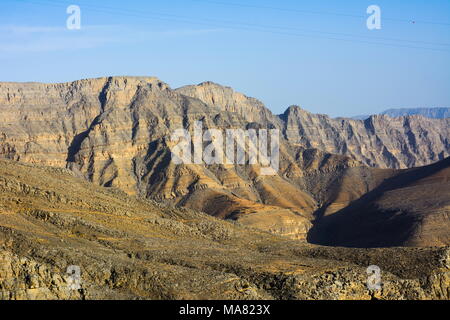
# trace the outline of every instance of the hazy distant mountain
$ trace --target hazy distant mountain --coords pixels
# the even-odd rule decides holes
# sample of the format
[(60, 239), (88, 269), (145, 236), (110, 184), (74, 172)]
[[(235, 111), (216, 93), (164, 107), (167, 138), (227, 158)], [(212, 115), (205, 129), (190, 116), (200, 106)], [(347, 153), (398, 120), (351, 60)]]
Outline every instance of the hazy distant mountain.
[(422, 115), (429, 118), (434, 118), (441, 119), (450, 117), (450, 108), (403, 108), (399, 109), (391, 109), (387, 110), (382, 113), (383, 114), (393, 117), (397, 117), (411, 115)]
[(351, 117), (351, 119), (356, 120), (365, 120), (371, 117), (369, 116), (371, 115), (357, 115), (359, 116), (355, 116)]
[[(386, 115), (392, 117), (396, 117), (416, 115), (421, 115), (425, 117), (437, 119), (442, 119), (450, 117), (450, 108), (400, 108), (396, 109), (389, 109), (379, 114)], [(368, 119), (371, 115), (360, 115), (352, 117), (352, 119), (359, 120), (363, 120)]]

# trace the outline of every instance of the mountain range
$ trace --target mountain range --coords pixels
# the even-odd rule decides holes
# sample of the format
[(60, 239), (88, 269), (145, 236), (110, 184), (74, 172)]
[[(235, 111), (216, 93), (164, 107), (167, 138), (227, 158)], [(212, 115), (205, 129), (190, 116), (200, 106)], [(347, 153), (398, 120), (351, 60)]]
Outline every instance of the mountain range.
[[(361, 288), (352, 291), (356, 269), (374, 262), (384, 266), (392, 279), (392, 288), (384, 290), (382, 298), (448, 298), (449, 275), (446, 246), (450, 246), (450, 118), (436, 119), (415, 115), (395, 117), (376, 115), (364, 120), (337, 118), (311, 113), (297, 106), (291, 106), (282, 115), (275, 115), (259, 100), (212, 82), (172, 89), (169, 85), (154, 77), (109, 77), (56, 84), (0, 82), (0, 179), (3, 197), (0, 206), (0, 241), (4, 274), (24, 274), (23, 283), (16, 284), (0, 279), (2, 297), (37, 298), (68, 298), (58, 285), (65, 280), (56, 277), (67, 263), (83, 265), (88, 274), (88, 291), (82, 291), (74, 298), (203, 298), (210, 294), (217, 298), (299, 298), (303, 299), (373, 297)], [(261, 175), (259, 164), (174, 164), (171, 151), (175, 147), (170, 135), (180, 128), (192, 133), (198, 120), (207, 129), (256, 129), (279, 130), (279, 168), (275, 175)], [(347, 284), (329, 292), (318, 284), (330, 274)], [(420, 270), (403, 268), (408, 263), (420, 266)], [(410, 286), (415, 290), (403, 291), (402, 286)], [(398, 266), (393, 262), (392, 256), (398, 256)], [(37, 280), (26, 280), (31, 273)], [(178, 289), (166, 283), (179, 284)]]
[[(244, 224), (296, 239), (305, 239), (319, 212), (334, 213), (375, 188), (387, 177), (395, 175), (394, 169), (412, 168), (445, 159), (450, 154), (450, 119), (431, 119), (418, 116), (409, 116), (392, 119), (387, 116), (373, 116), (364, 121), (331, 118), (327, 116), (313, 114), (293, 105), (280, 116), (275, 115), (258, 100), (211, 82), (174, 89), (156, 78), (124, 77), (110, 77), (57, 84), (23, 83), (0, 83), (0, 154), (3, 158), (40, 165), (68, 168), (84, 179), (106, 187), (116, 187), (131, 195), (198, 210), (220, 218), (236, 220)], [(260, 176), (258, 166), (234, 165), (175, 165), (171, 160), (171, 133), (178, 128), (192, 129), (195, 122), (201, 120), (205, 128), (277, 128), (281, 131), (280, 148), (280, 168), (276, 176)]]

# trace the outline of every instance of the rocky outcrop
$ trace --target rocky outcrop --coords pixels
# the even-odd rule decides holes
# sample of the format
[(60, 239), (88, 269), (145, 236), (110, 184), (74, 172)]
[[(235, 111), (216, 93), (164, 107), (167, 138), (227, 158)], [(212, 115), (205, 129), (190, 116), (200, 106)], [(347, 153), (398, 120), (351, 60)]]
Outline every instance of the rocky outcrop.
[(0, 300), (27, 300), (82, 299), (82, 294), (77, 291), (73, 291), (69, 290), (68, 281), (62, 273), (58, 272), (57, 268), (53, 268), (47, 265), (38, 263), (32, 259), (24, 257), (20, 257), (8, 251), (0, 250)]
[(219, 109), (226, 112), (232, 112), (236, 113), (248, 122), (256, 122), (262, 124), (269, 122), (280, 125), (280, 120), (270, 112), (262, 102), (254, 98), (245, 96), (243, 93), (235, 92), (232, 88), (222, 86), (212, 82), (205, 82), (197, 85), (191, 85), (182, 87), (174, 90), (179, 93), (194, 98), (198, 99), (208, 105)]

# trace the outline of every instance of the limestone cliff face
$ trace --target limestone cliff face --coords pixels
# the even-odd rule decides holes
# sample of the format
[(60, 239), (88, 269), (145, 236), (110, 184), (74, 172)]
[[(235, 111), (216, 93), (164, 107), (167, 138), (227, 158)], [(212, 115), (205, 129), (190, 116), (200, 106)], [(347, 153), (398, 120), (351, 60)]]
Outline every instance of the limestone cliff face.
[[(91, 132), (100, 129), (103, 120), (112, 112), (119, 112), (130, 105), (135, 94), (145, 85), (149, 87), (164, 85), (154, 78), (143, 79), (137, 78), (111, 78), (104, 79), (81, 80), (72, 83), (56, 84), (48, 84), (28, 83), (24, 84), (4, 83), (0, 84), (1, 136), (2, 145), (8, 145), (9, 141), (15, 147), (9, 153), (5, 146), (2, 152), (4, 156), (34, 163), (51, 164), (64, 166), (66, 162), (73, 162), (75, 154), (80, 150), (81, 145)], [(122, 132), (130, 128), (114, 127), (114, 132)], [(118, 118), (116, 124), (121, 125), (128, 119)], [(108, 141), (113, 144), (118, 141)]]
[(291, 106), (281, 117), (284, 122), (284, 131), (288, 141), (309, 148), (316, 148), (327, 152), (351, 156), (369, 166), (383, 168), (408, 168), (425, 165), (444, 159), (450, 154), (450, 118), (442, 119), (432, 119), (419, 116), (410, 116), (391, 118), (385, 115), (372, 116), (365, 121), (340, 118), (333, 119), (325, 115), (312, 114), (296, 106)]

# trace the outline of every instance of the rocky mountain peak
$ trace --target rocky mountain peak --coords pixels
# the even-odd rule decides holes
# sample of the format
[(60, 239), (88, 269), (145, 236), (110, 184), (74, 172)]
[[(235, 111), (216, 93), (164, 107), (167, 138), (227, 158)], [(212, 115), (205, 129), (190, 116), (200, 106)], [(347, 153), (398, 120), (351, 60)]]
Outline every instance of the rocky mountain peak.
[(310, 114), (312, 113), (304, 109), (297, 105), (291, 105), (286, 109), (284, 113), (280, 115), (280, 117), (285, 118), (289, 116), (289, 115)]
[(198, 99), (210, 106), (212, 106), (224, 111), (233, 112), (237, 113), (242, 116), (248, 121), (253, 122), (266, 122), (270, 118), (274, 117), (262, 102), (256, 99), (235, 91), (230, 87), (225, 86), (209, 81), (194, 85), (189, 85), (176, 89), (175, 91), (183, 95)]

